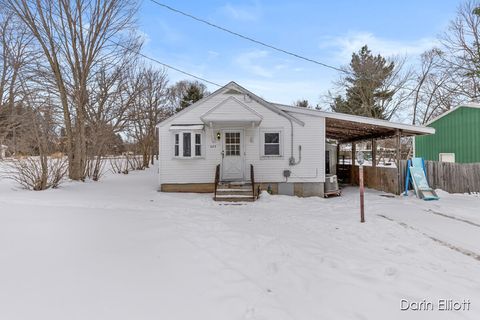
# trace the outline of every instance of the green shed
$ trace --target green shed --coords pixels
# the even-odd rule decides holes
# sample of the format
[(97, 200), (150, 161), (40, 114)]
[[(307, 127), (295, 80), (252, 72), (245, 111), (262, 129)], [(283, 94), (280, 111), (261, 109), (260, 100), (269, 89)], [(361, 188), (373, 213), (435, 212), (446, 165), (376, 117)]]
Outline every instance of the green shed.
[(467, 104), (456, 107), (441, 115), (427, 124), (428, 127), (432, 127), (436, 129), (435, 135), (419, 136), (414, 138), (415, 148), (415, 156), (424, 158), (426, 160), (465, 163), (469, 163), (480, 162), (480, 104)]

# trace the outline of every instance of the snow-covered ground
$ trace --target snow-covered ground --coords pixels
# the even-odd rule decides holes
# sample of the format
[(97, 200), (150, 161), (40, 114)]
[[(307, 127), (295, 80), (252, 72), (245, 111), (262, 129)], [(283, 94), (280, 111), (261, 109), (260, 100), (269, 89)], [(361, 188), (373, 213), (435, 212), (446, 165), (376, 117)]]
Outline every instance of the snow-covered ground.
[[(366, 224), (359, 224), (357, 188), (346, 188), (342, 197), (327, 199), (263, 195), (258, 202), (242, 206), (226, 206), (213, 202), (210, 195), (186, 194), (168, 194), (156, 192), (156, 169), (124, 175), (112, 175), (97, 183), (67, 183), (57, 190), (38, 192), (19, 190), (9, 181), (0, 181), (0, 319), (96, 320), (149, 319), (274, 319), (478, 319), (480, 312), (480, 238), (480, 197), (440, 193), (441, 201), (425, 202), (412, 197), (383, 197), (380, 192), (368, 190), (366, 196)], [(440, 298), (471, 302), (470, 311), (400, 311), (401, 299), (436, 302)]]

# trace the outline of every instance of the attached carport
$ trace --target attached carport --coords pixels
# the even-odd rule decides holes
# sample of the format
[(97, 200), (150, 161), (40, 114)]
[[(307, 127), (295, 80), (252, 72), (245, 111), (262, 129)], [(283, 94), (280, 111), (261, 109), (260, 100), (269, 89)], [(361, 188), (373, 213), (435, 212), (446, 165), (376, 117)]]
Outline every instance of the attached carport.
[[(337, 140), (337, 154), (338, 156), (341, 144), (351, 144), (351, 154), (352, 164), (355, 164), (356, 150), (356, 142), (370, 141), (372, 145), (372, 159), (376, 159), (377, 144), (377, 140), (391, 139), (395, 139), (396, 157), (396, 168), (382, 168), (377, 169), (377, 165), (376, 161), (372, 161), (372, 166), (366, 169), (366, 181), (368, 187), (369, 181), (372, 188), (379, 189), (390, 192), (400, 194), (402, 181), (401, 173), (402, 169), (400, 164), (402, 159), (400, 149), (402, 137), (407, 137), (420, 135), (435, 134), (435, 128), (412, 125), (365, 117), (346, 114), (338, 113), (281, 105), (276, 105), (284, 111), (300, 113), (316, 116), (324, 117), (326, 125), (325, 132), (326, 139)], [(358, 170), (354, 165), (350, 165), (350, 175), (354, 181)]]

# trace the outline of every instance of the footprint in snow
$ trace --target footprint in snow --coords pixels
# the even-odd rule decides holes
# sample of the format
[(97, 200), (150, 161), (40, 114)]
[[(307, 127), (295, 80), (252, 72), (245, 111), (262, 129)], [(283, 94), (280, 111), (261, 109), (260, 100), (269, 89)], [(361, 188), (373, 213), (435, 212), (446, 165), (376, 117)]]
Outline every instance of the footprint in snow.
[(269, 262), (267, 269), (269, 274), (277, 274), (278, 272), (278, 264), (274, 262), (270, 263)]
[(245, 313), (245, 319), (254, 319), (255, 315), (255, 309), (254, 307), (251, 307), (247, 308), (247, 309)]
[(395, 276), (398, 272), (398, 270), (396, 268), (392, 267), (387, 267), (385, 270), (385, 275), (391, 277)]

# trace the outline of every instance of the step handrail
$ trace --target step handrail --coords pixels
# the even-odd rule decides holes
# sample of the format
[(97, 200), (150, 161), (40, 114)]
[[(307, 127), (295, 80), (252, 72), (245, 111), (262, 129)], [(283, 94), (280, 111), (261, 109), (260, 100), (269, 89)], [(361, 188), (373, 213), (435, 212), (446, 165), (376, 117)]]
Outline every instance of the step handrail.
[(254, 168), (253, 164), (250, 164), (250, 177), (252, 188), (252, 193), (254, 201), (256, 199), (255, 188), (254, 170)]
[(218, 184), (219, 184), (220, 176), (220, 165), (219, 163), (216, 167), (215, 173), (214, 188), (214, 199), (216, 200)]

